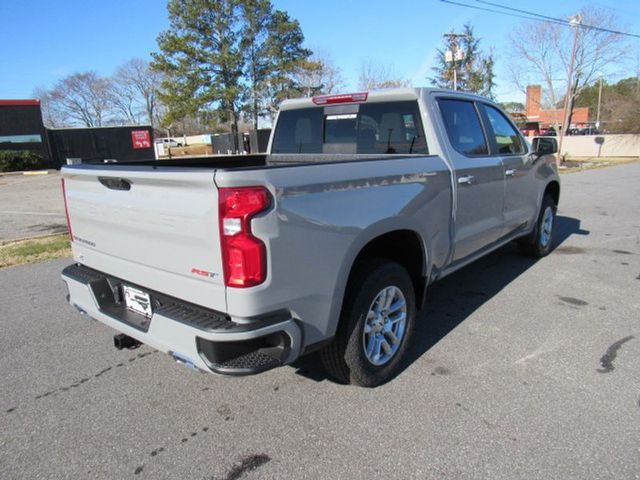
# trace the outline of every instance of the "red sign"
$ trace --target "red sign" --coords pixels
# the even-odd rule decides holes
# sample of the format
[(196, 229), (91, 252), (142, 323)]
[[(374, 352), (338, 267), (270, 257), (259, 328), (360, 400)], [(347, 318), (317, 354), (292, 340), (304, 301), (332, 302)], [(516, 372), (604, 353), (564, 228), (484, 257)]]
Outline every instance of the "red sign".
[(133, 149), (137, 149), (150, 148), (151, 146), (151, 141), (150, 132), (147, 130), (132, 130), (131, 133)]

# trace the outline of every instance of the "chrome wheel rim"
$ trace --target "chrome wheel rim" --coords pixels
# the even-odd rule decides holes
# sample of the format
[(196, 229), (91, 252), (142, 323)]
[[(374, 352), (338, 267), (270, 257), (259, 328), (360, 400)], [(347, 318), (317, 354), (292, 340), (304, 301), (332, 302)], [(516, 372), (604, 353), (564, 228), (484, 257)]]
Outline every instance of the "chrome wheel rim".
[(551, 239), (552, 232), (554, 219), (553, 209), (548, 205), (546, 209), (545, 209), (541, 225), (540, 234), (540, 242), (542, 247), (546, 247), (549, 243)]
[(398, 351), (405, 333), (406, 325), (407, 307), (406, 300), (401, 290), (394, 286), (389, 286), (379, 292), (371, 304), (365, 320), (362, 339), (365, 356), (371, 364), (378, 366), (388, 363)]

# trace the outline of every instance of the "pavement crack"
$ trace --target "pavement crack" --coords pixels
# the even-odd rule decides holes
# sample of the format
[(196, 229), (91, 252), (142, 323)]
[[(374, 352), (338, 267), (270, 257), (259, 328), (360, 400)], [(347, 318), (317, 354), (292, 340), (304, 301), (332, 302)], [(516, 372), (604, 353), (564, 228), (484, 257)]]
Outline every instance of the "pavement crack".
[[(160, 454), (167, 451), (169, 447), (161, 446), (155, 449), (154, 449), (149, 452), (149, 457), (153, 458), (158, 456)], [(198, 431), (194, 432), (191, 432), (188, 437), (184, 437), (180, 440), (180, 444), (185, 444), (191, 439), (198, 435)], [(143, 469), (145, 465), (143, 462), (142, 464), (136, 467), (134, 471), (134, 475), (138, 475)], [(211, 427), (205, 426), (200, 429), (200, 432), (205, 433), (209, 431)]]
[(600, 359), (601, 369), (597, 369), (597, 372), (602, 373), (609, 373), (615, 369), (613, 362), (616, 358), (619, 351), (623, 344), (635, 338), (634, 336), (627, 336), (611, 345)]
[[(44, 393), (35, 396), (34, 399), (37, 400), (61, 393), (66, 392), (79, 387), (82, 385), (100, 377), (106, 373), (116, 368), (124, 366), (124, 363), (118, 363), (118, 364), (104, 368), (93, 375), (88, 376), (68, 385), (65, 385)], [(128, 359), (128, 362), (131, 363), (137, 360), (156, 353), (158, 352), (154, 350), (146, 353), (140, 353)]]

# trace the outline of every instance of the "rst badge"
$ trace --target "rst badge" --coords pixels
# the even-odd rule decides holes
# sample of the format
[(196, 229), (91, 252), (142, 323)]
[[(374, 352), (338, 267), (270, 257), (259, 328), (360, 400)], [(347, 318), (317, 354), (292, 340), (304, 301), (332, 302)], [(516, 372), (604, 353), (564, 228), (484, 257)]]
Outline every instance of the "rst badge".
[(190, 273), (197, 275), (205, 277), (213, 278), (217, 276), (219, 274), (196, 268), (192, 268)]

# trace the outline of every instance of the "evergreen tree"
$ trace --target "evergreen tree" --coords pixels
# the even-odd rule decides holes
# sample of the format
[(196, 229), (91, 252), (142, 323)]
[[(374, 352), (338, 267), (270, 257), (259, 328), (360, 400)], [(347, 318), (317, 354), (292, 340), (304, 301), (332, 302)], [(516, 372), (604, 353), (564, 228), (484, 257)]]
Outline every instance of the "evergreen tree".
[(187, 117), (211, 117), (212, 110), (221, 122), (230, 122), (232, 132), (237, 134), (239, 118), (242, 113), (257, 127), (259, 117), (274, 110), (274, 105), (295, 93), (294, 71), (312, 53), (301, 46), (304, 38), (298, 22), (290, 18), (286, 12), (274, 10), (270, 0), (168, 0), (170, 27), (158, 37), (159, 52), (153, 54), (153, 67), (166, 75), (162, 85), (161, 99), (168, 108), (167, 123)]
[(269, 46), (270, 40), (270, 25), (273, 14), (272, 7), (270, 0), (243, 0), (241, 4), (241, 9), (244, 19), (244, 24), (241, 42), (241, 48), (244, 54), (247, 87), (243, 100), (245, 114), (252, 120), (254, 128), (258, 129), (258, 120), (260, 116), (266, 113), (262, 100), (264, 96), (271, 63)]
[(168, 108), (168, 123), (191, 115), (195, 116), (214, 108), (222, 122), (231, 122), (233, 134), (237, 133), (241, 96), (243, 89), (241, 82), (243, 62), (240, 46), (239, 0), (170, 0), (168, 6), (170, 25), (168, 30), (160, 34), (157, 41), (161, 52), (152, 54), (154, 68), (166, 74), (162, 87), (161, 98)]
[(265, 105), (274, 117), (281, 100), (303, 95), (303, 86), (297, 84), (295, 75), (300, 67), (305, 65), (312, 53), (311, 51), (302, 47), (304, 37), (298, 21), (291, 19), (287, 13), (283, 11), (276, 10), (272, 16), (269, 26), (270, 32), (267, 51), (270, 59), (269, 72), (266, 80), (265, 97)]
[[(429, 78), (432, 84), (441, 88), (453, 88), (454, 82), (454, 68), (456, 73), (456, 83), (459, 90), (472, 92), (493, 98), (494, 80), (494, 59), (492, 54), (483, 54), (480, 50), (480, 39), (475, 37), (471, 24), (464, 24), (462, 35), (455, 35), (453, 31), (450, 36), (445, 36), (443, 48), (437, 50), (436, 60), (438, 64), (433, 69), (435, 73), (434, 77)], [(452, 52), (453, 62), (447, 62), (446, 52)]]

